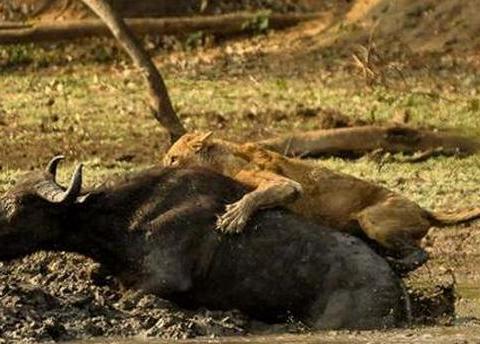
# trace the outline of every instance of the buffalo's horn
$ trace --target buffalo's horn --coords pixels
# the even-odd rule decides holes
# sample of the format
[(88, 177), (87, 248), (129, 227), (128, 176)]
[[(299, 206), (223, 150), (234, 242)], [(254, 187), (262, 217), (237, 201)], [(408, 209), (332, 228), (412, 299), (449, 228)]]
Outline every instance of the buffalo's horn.
[[(66, 203), (75, 201), (79, 195), (81, 190), (82, 182), (82, 171), (83, 165), (79, 164), (76, 168), (69, 185), (67, 189), (65, 190), (61, 187), (53, 180), (47, 180), (43, 181), (37, 185), (37, 194), (41, 197), (50, 202), (57, 203)], [(52, 166), (58, 165), (58, 161), (54, 162), (53, 163), (54, 159), (52, 159)]]
[(58, 155), (58, 156), (53, 157), (48, 164), (46, 170), (46, 172), (52, 176), (53, 178), (54, 181), (56, 177), (56, 173), (59, 162), (65, 159), (66, 158), (62, 155)]

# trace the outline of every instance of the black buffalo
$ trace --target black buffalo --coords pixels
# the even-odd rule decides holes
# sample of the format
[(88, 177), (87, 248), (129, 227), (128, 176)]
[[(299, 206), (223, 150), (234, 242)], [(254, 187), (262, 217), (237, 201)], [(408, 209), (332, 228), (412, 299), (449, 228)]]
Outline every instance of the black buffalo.
[(87, 193), (81, 192), (82, 166), (78, 166), (67, 189), (55, 182), (56, 167), (62, 156), (52, 159), (45, 172), (35, 172), (28, 175), (0, 199), (0, 260), (15, 259), (39, 250), (60, 250), (77, 252), (93, 258), (112, 273), (125, 287), (144, 289), (188, 307), (204, 306), (214, 309), (239, 309), (259, 319), (275, 320), (291, 314), (314, 328), (321, 329), (356, 328), (380, 328), (398, 326), (408, 317), (408, 304), (400, 279), (393, 273), (388, 264), (361, 241), (347, 235), (321, 228), (281, 209), (260, 212), (250, 221), (244, 234), (236, 236), (221, 236), (214, 230), (216, 214), (222, 214), (225, 205), (238, 199), (247, 191), (235, 181), (210, 171), (199, 169), (173, 169), (153, 168), (137, 174), (117, 179)]

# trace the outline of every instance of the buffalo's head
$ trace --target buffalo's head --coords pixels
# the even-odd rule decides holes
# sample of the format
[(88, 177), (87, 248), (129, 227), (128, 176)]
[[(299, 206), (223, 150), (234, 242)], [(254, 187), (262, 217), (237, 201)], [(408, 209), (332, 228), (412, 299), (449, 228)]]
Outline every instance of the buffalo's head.
[(39, 249), (53, 247), (61, 234), (61, 222), (68, 208), (79, 199), (82, 181), (82, 165), (77, 166), (72, 176), (69, 186), (65, 188), (59, 185), (55, 180), (58, 163), (63, 160), (63, 156), (57, 156), (50, 161), (45, 171), (29, 173), (10, 190), (0, 198), (0, 260), (17, 258), (33, 252)]

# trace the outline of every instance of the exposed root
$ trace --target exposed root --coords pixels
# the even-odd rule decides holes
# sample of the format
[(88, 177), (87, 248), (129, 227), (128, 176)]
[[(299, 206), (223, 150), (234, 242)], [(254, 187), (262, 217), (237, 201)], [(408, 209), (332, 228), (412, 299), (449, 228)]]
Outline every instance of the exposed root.
[(256, 142), (268, 149), (291, 156), (302, 157), (315, 157), (326, 155), (352, 156), (357, 157), (370, 152), (379, 151), (393, 153), (417, 154), (411, 157), (402, 159), (403, 162), (420, 162), (437, 155), (469, 155), (479, 151), (479, 142), (473, 138), (445, 132), (426, 129), (419, 129), (396, 124), (384, 126), (372, 125), (322, 130), (287, 135), (276, 138)]

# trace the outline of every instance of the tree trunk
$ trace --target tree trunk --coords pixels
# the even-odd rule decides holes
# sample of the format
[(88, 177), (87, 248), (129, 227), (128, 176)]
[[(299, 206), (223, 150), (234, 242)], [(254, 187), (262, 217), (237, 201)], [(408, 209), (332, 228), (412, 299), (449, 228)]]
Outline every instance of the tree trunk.
[(377, 150), (394, 153), (436, 152), (445, 155), (463, 154), (468, 155), (479, 151), (479, 142), (475, 139), (445, 132), (422, 129), (417, 129), (400, 125), (389, 125), (385, 126), (371, 125), (363, 126), (320, 130), (287, 135), (281, 137), (264, 140), (257, 142), (266, 148), (290, 156), (308, 156), (312, 157), (326, 155), (350, 155), (357, 156)]
[(81, 0), (88, 6), (98, 15), (111, 31), (113, 35), (133, 60), (135, 64), (142, 72), (148, 83), (150, 95), (151, 108), (156, 119), (167, 129), (170, 134), (173, 143), (182, 135), (186, 132), (174, 110), (166, 87), (164, 81), (156, 67), (142, 46), (122, 19), (105, 0)]

